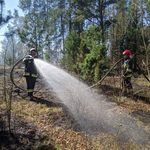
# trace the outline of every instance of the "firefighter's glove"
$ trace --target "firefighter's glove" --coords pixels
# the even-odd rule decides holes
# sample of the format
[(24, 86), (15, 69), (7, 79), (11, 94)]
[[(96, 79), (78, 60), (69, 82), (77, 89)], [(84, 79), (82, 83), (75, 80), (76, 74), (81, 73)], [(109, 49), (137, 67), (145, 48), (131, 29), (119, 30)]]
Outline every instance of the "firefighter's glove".
[(23, 62), (30, 61), (28, 60), (33, 60), (34, 59), (31, 55), (27, 55), (23, 60)]

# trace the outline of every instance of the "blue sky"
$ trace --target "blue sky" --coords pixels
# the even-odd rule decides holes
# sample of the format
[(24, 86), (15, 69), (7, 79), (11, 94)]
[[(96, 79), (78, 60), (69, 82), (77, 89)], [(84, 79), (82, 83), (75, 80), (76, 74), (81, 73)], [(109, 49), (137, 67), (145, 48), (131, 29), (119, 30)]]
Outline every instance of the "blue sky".
[(14, 9), (17, 9), (18, 10), (20, 15), (22, 14), (21, 8), (20, 10), (18, 6), (19, 4), (19, 0), (5, 0), (5, 15), (7, 12), (7, 10), (11, 10), (13, 12)]
[(12, 9), (17, 8), (18, 3), (19, 5), (19, 0), (5, 0), (5, 7), (8, 11), (8, 9)]
[[(5, 1), (4, 12), (3, 12), (6, 17), (8, 10), (12, 10), (11, 11), (13, 14), (14, 9), (17, 9), (20, 16), (24, 15), (23, 14), (22, 10), (18, 7), (19, 3), (19, 0), (3, 0)], [(7, 25), (3, 25), (5, 26), (0, 27), (0, 35), (3, 35), (7, 30)], [(0, 36), (0, 42), (5, 38), (2, 36)], [(1, 42), (0, 44), (0, 52), (1, 50)]]

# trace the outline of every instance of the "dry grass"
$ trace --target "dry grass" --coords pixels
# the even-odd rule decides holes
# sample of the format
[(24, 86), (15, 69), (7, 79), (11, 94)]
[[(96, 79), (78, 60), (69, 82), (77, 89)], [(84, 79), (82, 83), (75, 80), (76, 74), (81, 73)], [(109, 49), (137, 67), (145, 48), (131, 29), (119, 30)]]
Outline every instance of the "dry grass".
[[(43, 104), (40, 104), (33, 102), (21, 99), (17, 100), (14, 100), (12, 104), (12, 116), (22, 119), (27, 122), (34, 125), (44, 138), (40, 142), (41, 148), (43, 144), (45, 146), (52, 145), (54, 146), (56, 150), (111, 150), (117, 150), (126, 149), (124, 150), (133, 149), (137, 150), (139, 149), (143, 149), (143, 146), (133, 144), (132, 142), (121, 145), (123, 144), (119, 142), (117, 138), (111, 135), (105, 134), (101, 134), (97, 136), (91, 137), (90, 137), (86, 134), (82, 132), (76, 131), (76, 130), (72, 128), (72, 123), (70, 119), (64, 112), (62, 107), (55, 106), (49, 107)], [(5, 103), (2, 101), (0, 101), (0, 109), (5, 108)], [(147, 146), (145, 146), (144, 148), (145, 149), (149, 150)], [(34, 148), (36, 149), (36, 145)]]
[[(34, 102), (26, 100), (21, 98), (17, 99), (13, 99), (12, 104), (12, 130), (16, 135), (19, 131), (30, 133), (32, 133), (28, 135), (32, 136), (34, 130), (37, 130), (41, 137), (35, 141), (36, 133), (33, 138), (29, 139), (23, 138), (19, 135), (20, 140), (22, 144), (30, 143), (28, 149), (53, 150), (48, 146), (52, 145), (55, 150), (150, 150), (150, 145), (146, 145), (134, 144), (132, 141), (127, 143), (122, 143), (117, 139), (117, 135), (115, 136), (110, 135), (102, 133), (98, 135), (93, 137), (89, 136), (85, 133), (78, 130), (78, 132), (74, 126), (75, 126), (70, 117), (64, 109), (63, 107), (59, 106), (54, 106), (48, 107), (47, 105)], [(139, 101), (134, 102), (131, 98), (115, 96), (115, 93), (112, 97), (115, 102), (125, 111), (132, 114), (133, 112), (141, 110), (148, 113), (150, 112), (150, 105), (144, 104), (146, 103)], [(0, 100), (0, 115), (3, 114), (2, 111), (6, 111), (5, 101)], [(29, 127), (23, 128), (23, 124), (24, 122), (30, 125), (30, 129)], [(139, 120), (139, 126), (142, 126), (142, 122)], [(146, 129), (144, 130), (149, 130), (149, 124)], [(18, 122), (17, 127), (15, 122)], [(17, 147), (20, 145), (13, 145)], [(0, 147), (1, 150), (1, 144)]]
[(114, 97), (114, 98), (118, 105), (125, 109), (125, 110), (131, 112), (129, 111), (142, 110), (146, 112), (150, 112), (150, 105), (147, 104), (141, 101), (135, 101), (130, 98), (124, 97)]
[(136, 80), (135, 80), (138, 85), (143, 85), (149, 87), (150, 87), (150, 83), (144, 78), (136, 78)]

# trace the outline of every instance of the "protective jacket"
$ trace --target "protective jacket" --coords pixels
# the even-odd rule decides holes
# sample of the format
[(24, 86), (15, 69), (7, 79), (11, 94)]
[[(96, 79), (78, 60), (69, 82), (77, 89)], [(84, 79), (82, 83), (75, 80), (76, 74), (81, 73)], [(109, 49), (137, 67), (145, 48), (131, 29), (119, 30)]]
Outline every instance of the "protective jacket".
[(34, 63), (34, 59), (31, 55), (27, 55), (23, 60), (23, 61), (25, 65), (25, 71), (24, 76), (26, 77), (30, 76), (31, 77), (37, 78), (37, 74), (38, 76), (37, 71), (35, 64)]
[(130, 58), (129, 58), (125, 60), (123, 64), (123, 73), (124, 77), (131, 78), (133, 74), (133, 60)]
[(124, 60), (123, 67), (123, 77), (122, 88), (123, 86), (122, 92), (124, 95), (128, 93), (128, 94), (133, 92), (132, 87), (131, 78), (133, 75), (133, 59), (129, 57), (128, 58)]
[(32, 100), (35, 84), (37, 76), (37, 71), (36, 67), (34, 63), (34, 57), (30, 56), (32, 55), (27, 55), (23, 60), (23, 61), (25, 65), (25, 69), (24, 76), (26, 79), (27, 87), (28, 97), (29, 95)]

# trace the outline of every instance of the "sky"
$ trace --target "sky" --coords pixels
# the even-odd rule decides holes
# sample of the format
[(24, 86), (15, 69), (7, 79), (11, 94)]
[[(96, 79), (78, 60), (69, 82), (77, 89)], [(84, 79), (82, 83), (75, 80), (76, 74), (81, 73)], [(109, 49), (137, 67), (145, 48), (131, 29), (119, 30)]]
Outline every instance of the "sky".
[(6, 14), (8, 9), (9, 10), (14, 11), (12, 10), (16, 9), (20, 12), (18, 13), (22, 13), (23, 12), (19, 9), (18, 4), (19, 6), (19, 0), (5, 0), (5, 12)]
[[(23, 14), (22, 10), (18, 7), (19, 3), (19, 0), (4, 0), (5, 2), (4, 10), (3, 11), (5, 12), (3, 12), (5, 16), (9, 13), (7, 13), (9, 9), (10, 11), (11, 9), (12, 14), (14, 11), (14, 9), (18, 10), (19, 15), (22, 16)], [(8, 24), (4, 25), (1, 27), (0, 28), (0, 35), (3, 35), (7, 30), (7, 25)], [(0, 52), (1, 50), (1, 41), (5, 38), (2, 36), (0, 36)]]

